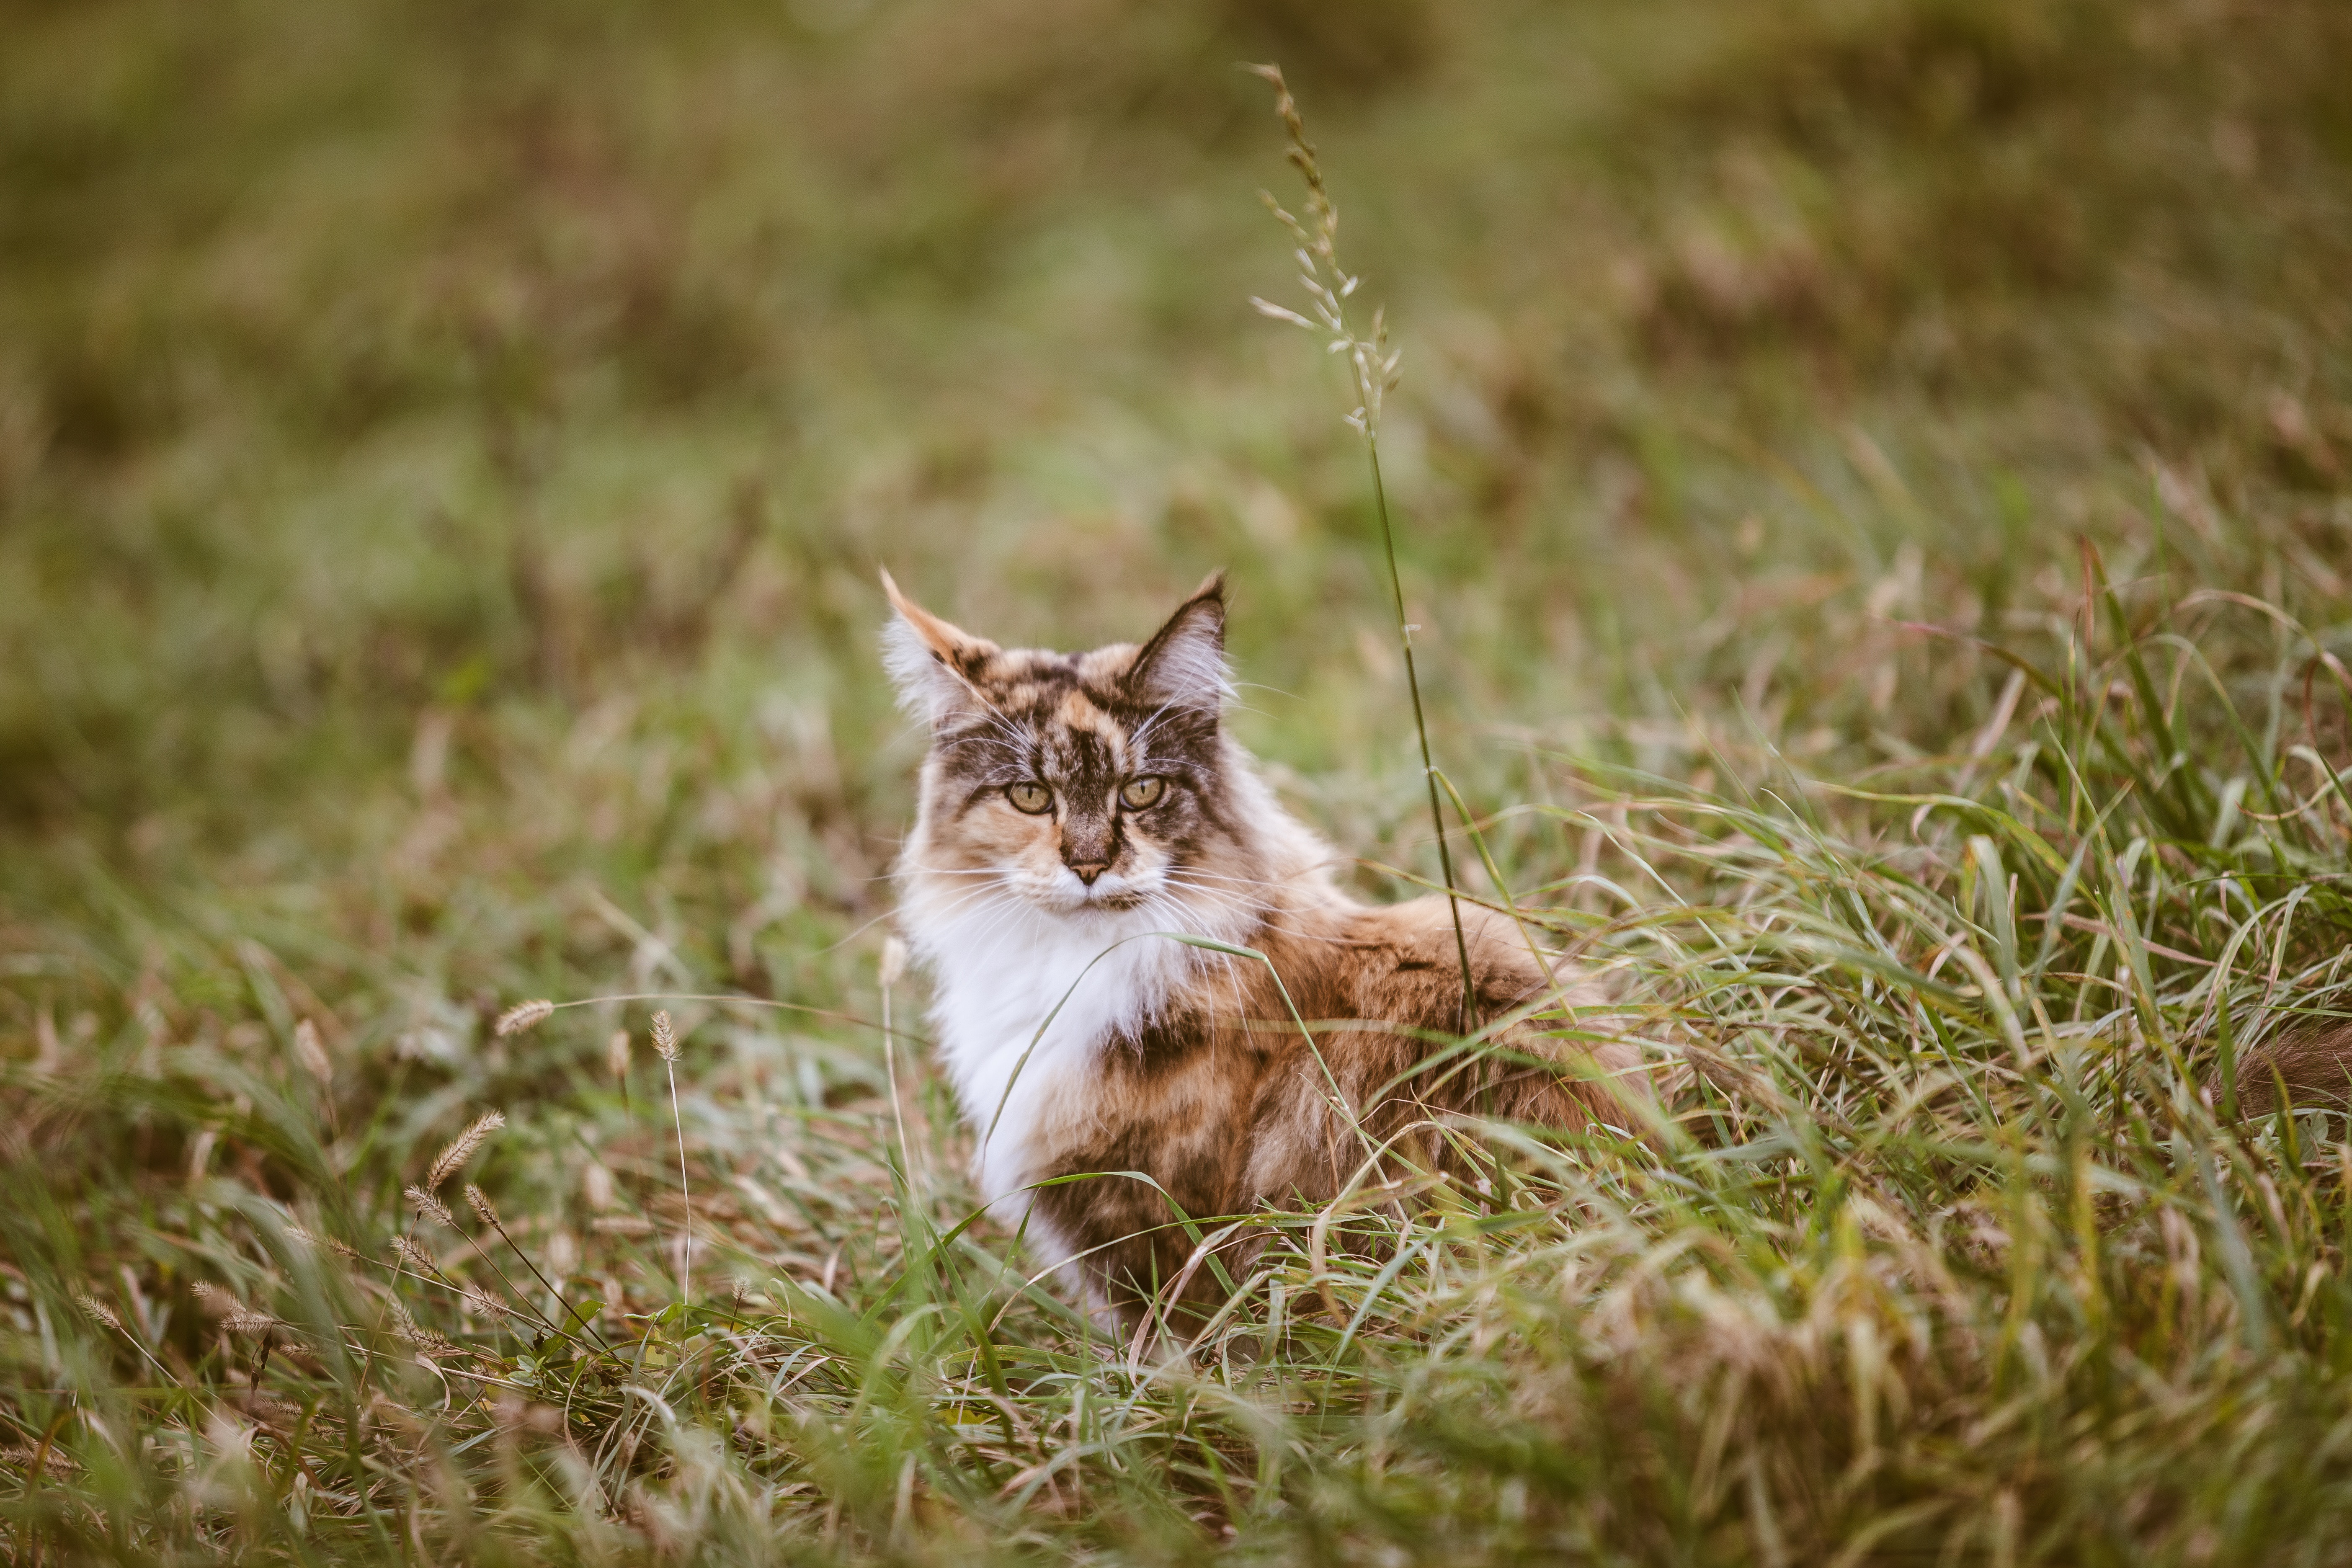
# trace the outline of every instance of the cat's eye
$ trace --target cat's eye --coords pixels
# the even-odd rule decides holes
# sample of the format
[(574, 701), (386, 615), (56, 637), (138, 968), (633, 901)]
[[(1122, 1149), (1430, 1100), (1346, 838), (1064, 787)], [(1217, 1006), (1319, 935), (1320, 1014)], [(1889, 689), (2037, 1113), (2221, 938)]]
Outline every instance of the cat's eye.
[(1052, 791), (1045, 784), (1034, 782), (1024, 782), (1010, 785), (1007, 791), (1008, 798), (1017, 810), (1031, 815), (1041, 815), (1049, 811), (1053, 804)]
[(1129, 781), (1120, 791), (1120, 800), (1129, 809), (1144, 810), (1159, 803), (1164, 797), (1166, 784), (1162, 778), (1148, 777)]

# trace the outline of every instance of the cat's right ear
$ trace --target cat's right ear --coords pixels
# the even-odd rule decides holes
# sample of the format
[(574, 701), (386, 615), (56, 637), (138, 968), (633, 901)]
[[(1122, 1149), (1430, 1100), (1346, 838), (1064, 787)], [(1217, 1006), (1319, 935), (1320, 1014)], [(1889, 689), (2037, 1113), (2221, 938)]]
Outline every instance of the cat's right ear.
[(884, 635), (884, 663), (897, 688), (902, 707), (937, 730), (983, 710), (986, 705), (974, 682), (988, 659), (1001, 651), (995, 644), (968, 633), (921, 607), (903, 594), (886, 569), (879, 577), (895, 614)]

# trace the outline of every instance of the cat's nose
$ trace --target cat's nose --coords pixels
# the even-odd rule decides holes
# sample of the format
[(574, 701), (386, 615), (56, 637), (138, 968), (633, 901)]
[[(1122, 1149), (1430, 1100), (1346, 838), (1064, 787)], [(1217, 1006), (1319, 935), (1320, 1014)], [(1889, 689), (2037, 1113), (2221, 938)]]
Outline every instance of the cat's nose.
[(1085, 885), (1092, 886), (1100, 875), (1109, 868), (1108, 861), (1087, 861), (1083, 862), (1067, 862), (1068, 866)]

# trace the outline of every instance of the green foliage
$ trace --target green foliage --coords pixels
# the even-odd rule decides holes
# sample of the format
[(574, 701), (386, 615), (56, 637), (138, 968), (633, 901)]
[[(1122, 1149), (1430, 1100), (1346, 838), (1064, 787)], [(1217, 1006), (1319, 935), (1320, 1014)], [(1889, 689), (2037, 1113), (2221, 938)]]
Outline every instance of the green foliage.
[[(2347, 960), (2352, 209), (2352, 26), (2339, 5), (1667, 0), (1643, 6), (1028, 0), (188, 8), (10, 5), (0, 80), (0, 1534), (17, 1561), (1035, 1561), (2340, 1562), (2352, 1530), (2351, 1128), (2321, 1109), (2235, 1120), (2228, 1068), (2261, 1044), (2352, 1016)], [(923, 1063), (916, 995), (877, 984), (888, 868), (917, 752), (875, 669), (876, 563), (991, 636), (1067, 646), (1133, 634), (1212, 564), (1233, 568), (1243, 736), (1385, 896), (1437, 879), (1377, 526), (1337, 373), (1245, 303), (1295, 296), (1255, 188), (1289, 188), (1261, 88), (1229, 62), (1278, 54), (1311, 113), (1358, 265), (1405, 356), (1380, 437), (1433, 749), (1465, 803), (1461, 881), (1612, 975), (1620, 1011), (1562, 1032), (1629, 1031), (1681, 1068), (1677, 1119), (1635, 1142), (1470, 1126), (1487, 1188), (1364, 1184), (1320, 1214), (1185, 1217), (1269, 1239), (1188, 1351), (1090, 1323), (972, 1205), (953, 1108)], [(402, 1196), (483, 1110), (509, 1119), (439, 1190), (456, 1229)], [(512, 1003), (627, 995), (497, 1033)], [(679, 1020), (676, 1087), (644, 1037), (656, 1005)]]

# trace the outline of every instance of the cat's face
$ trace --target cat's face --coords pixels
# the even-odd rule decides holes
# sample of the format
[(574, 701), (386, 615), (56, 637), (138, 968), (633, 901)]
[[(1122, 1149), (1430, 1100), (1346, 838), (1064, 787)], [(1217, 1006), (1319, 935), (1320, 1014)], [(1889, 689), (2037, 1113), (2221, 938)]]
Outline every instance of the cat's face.
[(1213, 889), (1209, 866), (1233, 840), (1220, 727), (1223, 679), (1222, 578), (1213, 577), (1143, 646), (1119, 644), (1079, 655), (1001, 647), (942, 621), (905, 598), (884, 574), (897, 616), (886, 637), (886, 658), (907, 706), (931, 726), (931, 749), (922, 773), (921, 817), (909, 852), (910, 868), (1014, 896), (1040, 909), (1066, 913), (1145, 909)]

